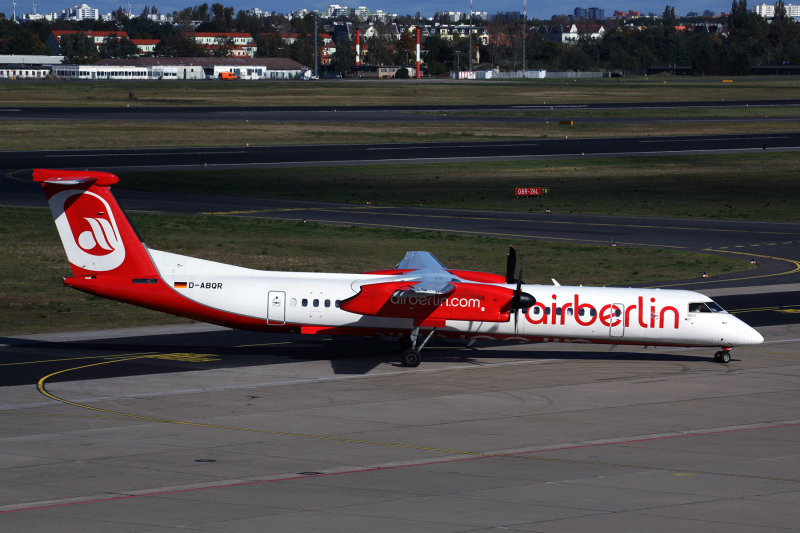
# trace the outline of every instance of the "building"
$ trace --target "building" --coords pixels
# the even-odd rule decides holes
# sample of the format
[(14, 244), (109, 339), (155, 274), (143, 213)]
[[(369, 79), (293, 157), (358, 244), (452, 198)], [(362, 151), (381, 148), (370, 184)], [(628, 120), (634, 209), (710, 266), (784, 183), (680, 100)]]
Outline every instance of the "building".
[[(753, 7), (753, 12), (765, 18), (774, 18), (775, 14), (775, 4), (769, 4), (763, 3)], [(791, 4), (784, 4), (787, 16), (796, 19), (800, 19), (800, 4), (795, 5)]]
[(126, 31), (97, 31), (89, 30), (82, 32), (71, 30), (53, 30), (47, 38), (44, 44), (56, 54), (60, 53), (61, 42), (64, 36), (82, 33), (91, 39), (99, 50), (100, 46), (112, 35), (118, 38), (128, 38)]
[(308, 69), (294, 60), (286, 58), (251, 58), (245, 57), (195, 58), (165, 58), (144, 57), (132, 59), (105, 59), (91, 65), (59, 65), (53, 67), (52, 72), (55, 77), (76, 80), (189, 80), (218, 79), (221, 72), (233, 72), (240, 80), (284, 80), (301, 78)]
[(71, 80), (146, 80), (151, 78), (148, 69), (144, 68), (128, 66), (102, 65), (98, 63), (90, 65), (75, 65), (71, 64), (63, 65), (56, 65), (52, 67), (52, 75), (57, 78)]
[(584, 8), (580, 7), (576, 7), (574, 10), (573, 15), (568, 18), (572, 21), (577, 21), (581, 19), (604, 20), (605, 18), (605, 13), (604, 9), (595, 7)]
[(100, 20), (99, 9), (93, 8), (86, 4), (82, 4), (79, 6), (74, 6), (61, 12), (60, 18), (68, 20), (75, 20), (77, 21), (90, 19), (93, 20)]
[(194, 39), (196, 43), (209, 50), (214, 50), (222, 46), (227, 42), (231, 43), (230, 55), (237, 57), (254, 57), (257, 49), (257, 46), (252, 36), (248, 33), (239, 33), (231, 32), (227, 33), (221, 32), (196, 32), (186, 34), (186, 36)]
[(158, 39), (131, 39), (131, 42), (136, 45), (139, 51), (139, 56), (149, 55), (153, 55), (156, 46), (159, 44), (160, 40)]
[(567, 25), (544, 26), (539, 30), (550, 40), (558, 43), (567, 44), (575, 44), (580, 38), (597, 39), (601, 39), (606, 32), (602, 25), (583, 25), (569, 24)]
[(64, 60), (63, 56), (18, 55), (0, 55), (0, 79), (40, 79), (50, 76), (52, 65), (59, 64)]
[(345, 17), (349, 17), (350, 13), (350, 9), (346, 6), (342, 6), (335, 4), (333, 4), (328, 6), (326, 10), (326, 17), (328, 18)]

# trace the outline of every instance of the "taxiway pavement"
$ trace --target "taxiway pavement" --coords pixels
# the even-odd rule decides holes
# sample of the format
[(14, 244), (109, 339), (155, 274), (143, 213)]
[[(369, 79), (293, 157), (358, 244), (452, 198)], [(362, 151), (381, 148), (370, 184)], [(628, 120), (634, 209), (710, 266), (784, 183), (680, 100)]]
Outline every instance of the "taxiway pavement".
[(24, 372), (31, 382), (0, 387), (0, 524), (5, 531), (162, 532), (176, 530), (204, 532), (305, 531), (425, 531), (430, 532), (521, 531), (791, 531), (800, 523), (800, 331), (795, 324), (760, 328), (767, 341), (762, 346), (736, 350), (730, 365), (714, 364), (704, 349), (650, 349), (557, 344), (504, 347), (434, 347), (418, 369), (405, 369), (386, 356), (394, 347), (378, 339), (291, 338), (194, 326), (189, 331), (146, 337), (134, 336), (52, 342), (43, 339), (0, 349), (3, 374)]

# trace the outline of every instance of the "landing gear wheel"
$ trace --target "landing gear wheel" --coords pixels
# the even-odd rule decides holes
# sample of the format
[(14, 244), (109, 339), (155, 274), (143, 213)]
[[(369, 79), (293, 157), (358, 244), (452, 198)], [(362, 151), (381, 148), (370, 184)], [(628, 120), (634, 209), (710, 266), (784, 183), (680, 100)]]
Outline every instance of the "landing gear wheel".
[(421, 361), (420, 355), (418, 351), (413, 349), (406, 349), (403, 353), (401, 357), (401, 362), (404, 367), (418, 367)]
[(729, 350), (722, 350), (714, 353), (714, 361), (720, 363), (726, 364), (730, 362), (731, 358)]

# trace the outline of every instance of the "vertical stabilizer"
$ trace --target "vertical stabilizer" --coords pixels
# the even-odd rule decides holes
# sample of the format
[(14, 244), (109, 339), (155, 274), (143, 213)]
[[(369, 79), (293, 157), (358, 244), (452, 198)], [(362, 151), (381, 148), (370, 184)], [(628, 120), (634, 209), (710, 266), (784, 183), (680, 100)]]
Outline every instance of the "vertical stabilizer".
[(91, 276), (99, 274), (140, 278), (157, 276), (157, 272), (143, 244), (111, 193), (110, 186), (118, 182), (117, 176), (103, 172), (34, 169), (33, 180), (41, 183), (45, 193), (74, 276)]

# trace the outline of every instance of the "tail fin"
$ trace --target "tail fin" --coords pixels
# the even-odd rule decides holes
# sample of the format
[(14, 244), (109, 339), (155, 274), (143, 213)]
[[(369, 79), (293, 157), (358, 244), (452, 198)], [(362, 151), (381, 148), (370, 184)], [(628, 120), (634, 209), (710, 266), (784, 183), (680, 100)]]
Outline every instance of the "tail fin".
[(111, 193), (109, 187), (119, 181), (117, 176), (106, 172), (34, 169), (33, 180), (41, 183), (48, 201), (74, 276), (93, 276), (101, 273), (117, 276), (141, 278), (157, 277), (157, 270), (153, 264), (145, 247)]

